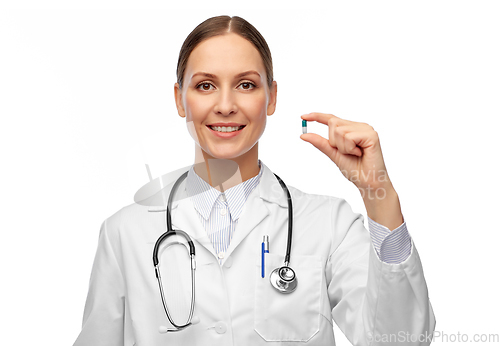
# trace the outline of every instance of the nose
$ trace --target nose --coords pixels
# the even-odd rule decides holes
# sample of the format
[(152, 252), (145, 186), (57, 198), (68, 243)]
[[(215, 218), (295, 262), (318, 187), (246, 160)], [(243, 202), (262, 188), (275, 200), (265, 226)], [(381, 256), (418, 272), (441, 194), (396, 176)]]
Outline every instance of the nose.
[(225, 116), (231, 115), (237, 112), (238, 109), (236, 101), (236, 96), (231, 88), (227, 87), (228, 88), (221, 88), (218, 94), (218, 97), (215, 104), (214, 111), (218, 114)]

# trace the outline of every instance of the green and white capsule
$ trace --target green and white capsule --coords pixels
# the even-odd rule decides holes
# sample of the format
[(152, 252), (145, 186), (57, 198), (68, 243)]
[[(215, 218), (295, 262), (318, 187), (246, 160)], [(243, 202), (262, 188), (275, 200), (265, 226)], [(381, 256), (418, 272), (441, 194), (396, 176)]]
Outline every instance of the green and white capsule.
[(307, 122), (306, 120), (302, 120), (302, 133), (305, 134), (307, 133)]

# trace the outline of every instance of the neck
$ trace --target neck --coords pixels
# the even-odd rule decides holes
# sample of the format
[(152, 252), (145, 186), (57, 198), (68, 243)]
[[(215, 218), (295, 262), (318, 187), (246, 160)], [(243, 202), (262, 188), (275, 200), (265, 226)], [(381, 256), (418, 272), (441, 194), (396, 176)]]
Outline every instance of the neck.
[(218, 159), (211, 156), (204, 151), (195, 142), (195, 158), (194, 171), (207, 183), (219, 191), (222, 192), (247, 180), (258, 175), (260, 170), (258, 162), (258, 141), (253, 148), (246, 153), (238, 157), (230, 159)]

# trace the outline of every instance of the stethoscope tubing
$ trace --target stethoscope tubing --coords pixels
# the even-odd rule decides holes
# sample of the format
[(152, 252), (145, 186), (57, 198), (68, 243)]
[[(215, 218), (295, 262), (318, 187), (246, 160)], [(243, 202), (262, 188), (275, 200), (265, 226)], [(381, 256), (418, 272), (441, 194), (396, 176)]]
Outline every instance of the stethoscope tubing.
[(285, 259), (285, 266), (289, 267), (291, 249), (292, 239), (293, 217), (293, 210), (292, 199), (288, 189), (285, 184), (281, 179), (279, 176), (274, 173), (273, 173), (278, 180), (281, 186), (285, 192), (287, 196), (288, 206), (288, 228), (287, 245)]
[[(186, 171), (175, 183), (169, 196), (166, 213), (166, 217), (167, 231), (158, 238), (155, 244), (153, 252), (153, 262), (155, 269), (155, 273), (158, 283), (163, 307), (169, 321), (176, 329), (169, 329), (168, 332), (174, 332), (182, 330), (191, 325), (193, 315), (195, 306), (195, 272), (196, 268), (195, 253), (195, 246), (190, 236), (185, 232), (181, 230), (173, 230), (171, 220), (171, 208), (173, 197), (180, 183), (187, 177), (188, 171)], [(169, 311), (165, 298), (159, 266), (158, 252), (161, 244), (165, 239), (173, 235), (180, 235), (185, 238), (189, 247), (188, 251), (191, 261), (191, 291), (192, 295), (190, 311), (187, 321), (184, 325), (179, 325), (174, 322)], [(174, 244), (181, 244), (177, 242), (168, 245), (167, 248)]]
[[(162, 234), (156, 241), (153, 252), (153, 262), (161, 296), (163, 307), (169, 321), (176, 329), (169, 329), (168, 332), (174, 332), (182, 330), (192, 324), (191, 323), (195, 307), (195, 271), (196, 267), (195, 254), (195, 246), (190, 236), (185, 232), (181, 230), (172, 230), (171, 209), (173, 198), (178, 187), (187, 176), (189, 171), (185, 171), (177, 180), (173, 186), (169, 196), (166, 211), (166, 223), (167, 231)], [(189, 316), (186, 323), (182, 325), (178, 325), (173, 321), (165, 299), (159, 266), (158, 252), (161, 244), (165, 239), (173, 235), (179, 235), (185, 238), (189, 248), (188, 252), (191, 259), (191, 268), (192, 296)], [(281, 275), (282, 268), (292, 272), (294, 284), (288, 290), (282, 287), (278, 287), (278, 283), (271, 282), (276, 289), (283, 293), (290, 293), (294, 291), (296, 287), (296, 279), (294, 271), (289, 266), (292, 240), (293, 218), (293, 210), (292, 199), (288, 189), (279, 176), (273, 173), (278, 180), (281, 186), (286, 193), (288, 206), (288, 228), (286, 252), (284, 266), (280, 267), (275, 270), (283, 282), (287, 282), (291, 281)], [(168, 245), (167, 248), (172, 245), (182, 243), (176, 242)]]
[[(195, 304), (195, 270), (196, 268), (194, 259), (194, 255), (190, 255), (191, 259), (191, 278), (192, 296), (189, 317), (188, 315), (187, 322), (183, 325), (178, 325), (174, 322), (167, 305), (165, 300), (163, 286), (161, 282), (161, 276), (159, 266), (159, 264), (155, 265), (155, 271), (158, 283), (163, 306), (169, 321), (176, 329), (169, 329), (168, 331), (174, 332), (182, 330), (190, 325), (191, 325), (191, 321), (193, 316)], [(179, 242), (174, 242), (167, 245), (167, 248), (173, 245), (178, 244), (185, 245)]]

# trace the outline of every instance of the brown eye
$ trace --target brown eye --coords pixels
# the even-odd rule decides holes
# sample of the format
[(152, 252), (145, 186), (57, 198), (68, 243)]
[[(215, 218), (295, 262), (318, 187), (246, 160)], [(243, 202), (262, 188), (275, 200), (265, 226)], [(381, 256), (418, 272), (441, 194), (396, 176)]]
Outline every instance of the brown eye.
[(242, 89), (246, 90), (250, 90), (256, 87), (255, 86), (253, 83), (247, 82), (243, 82), (245, 83), (241, 83), (240, 86), (242, 86)]
[(200, 88), (205, 91), (209, 91), (211, 86), (213, 85), (210, 83), (201, 83), (196, 87), (198, 88), (202, 87)]

